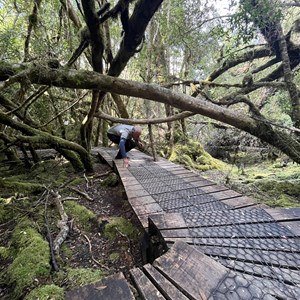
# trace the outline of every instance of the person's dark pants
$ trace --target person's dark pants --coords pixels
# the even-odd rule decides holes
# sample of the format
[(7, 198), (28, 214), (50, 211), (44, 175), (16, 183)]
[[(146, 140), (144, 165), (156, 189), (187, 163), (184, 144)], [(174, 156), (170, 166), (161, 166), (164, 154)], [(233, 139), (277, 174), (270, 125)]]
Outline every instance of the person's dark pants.
[[(125, 151), (128, 152), (132, 149), (136, 147), (136, 146), (135, 142), (131, 139), (127, 139), (125, 143)], [(112, 141), (114, 143), (119, 145), (120, 141), (120, 137), (109, 133), (107, 133), (107, 135), (110, 141)], [(122, 157), (120, 150), (119, 150), (115, 158), (116, 159), (121, 159)]]

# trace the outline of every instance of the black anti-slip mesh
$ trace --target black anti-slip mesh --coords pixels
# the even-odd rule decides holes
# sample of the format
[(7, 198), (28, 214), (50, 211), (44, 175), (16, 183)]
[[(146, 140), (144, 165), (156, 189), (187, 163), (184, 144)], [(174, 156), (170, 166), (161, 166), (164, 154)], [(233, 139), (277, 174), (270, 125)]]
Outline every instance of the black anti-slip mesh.
[(227, 274), (215, 289), (209, 299), (247, 300), (254, 299), (300, 299), (300, 240), (289, 227), (274, 220), (265, 210), (260, 208), (246, 209), (236, 209), (215, 198), (212, 193), (207, 193), (200, 187), (193, 187), (185, 177), (184, 181), (180, 175), (176, 175), (154, 163), (146, 163), (148, 165), (128, 168), (131, 173), (166, 213), (176, 212), (182, 214), (188, 230), (188, 237), (191, 245), (229, 269)]

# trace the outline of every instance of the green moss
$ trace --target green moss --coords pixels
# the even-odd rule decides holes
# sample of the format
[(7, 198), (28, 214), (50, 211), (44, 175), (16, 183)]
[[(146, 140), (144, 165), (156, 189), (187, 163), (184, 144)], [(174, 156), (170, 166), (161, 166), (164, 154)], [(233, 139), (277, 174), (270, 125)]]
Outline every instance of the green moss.
[(120, 236), (120, 234), (124, 235), (131, 239), (137, 239), (139, 234), (137, 230), (130, 221), (122, 217), (115, 217), (110, 219), (108, 224), (105, 225), (104, 230), (104, 236), (110, 240), (113, 240)]
[(178, 144), (174, 147), (171, 155), (169, 160), (174, 162), (178, 162), (185, 165), (189, 169), (205, 171), (212, 169), (221, 169), (225, 168), (225, 163), (222, 162), (214, 158), (208, 153), (204, 149), (200, 143), (192, 140), (188, 140), (186, 145), (182, 145)]
[(50, 253), (48, 244), (36, 230), (28, 225), (29, 221), (27, 220), (17, 226), (13, 232), (12, 241), (16, 251), (15, 258), (12, 263), (8, 268), (6, 273), (7, 277), (7, 284), (14, 286), (13, 296), (16, 298), (20, 297), (24, 292), (27, 287), (31, 286), (36, 278), (40, 277), (46, 277), (50, 275)]
[(0, 223), (4, 223), (8, 221), (12, 218), (12, 210), (9, 208), (12, 208), (8, 205), (2, 204), (0, 204)]
[(64, 203), (64, 207), (67, 214), (73, 217), (80, 227), (87, 231), (90, 230), (91, 223), (90, 221), (96, 217), (96, 215), (85, 207), (81, 205), (74, 201), (65, 201)]
[(1, 245), (0, 250), (0, 258), (5, 259), (7, 259), (9, 257), (10, 253), (10, 252), (9, 248), (3, 247)]
[(284, 194), (280, 194), (276, 199), (266, 201), (265, 204), (272, 207), (281, 207), (285, 208), (292, 207), (300, 207), (300, 203), (295, 201), (295, 199), (294, 198)]
[(102, 186), (110, 187), (114, 187), (118, 185), (119, 182), (118, 177), (115, 173), (111, 173), (108, 177), (104, 179), (101, 183)]
[(95, 282), (102, 279), (106, 274), (103, 270), (99, 269), (95, 270), (94, 269), (90, 269), (84, 268), (86, 269), (75, 268), (73, 269), (69, 268), (68, 270), (67, 268), (67, 276), (69, 284), (68, 283), (68, 288), (73, 288), (87, 284)]
[(69, 248), (71, 247), (69, 247), (64, 244), (62, 244), (60, 250), (61, 253), (65, 256), (69, 258), (71, 258), (73, 254), (73, 251)]
[(41, 287), (34, 289), (25, 297), (25, 300), (50, 300), (48, 299), (63, 300), (64, 298), (64, 289), (53, 284), (49, 285), (45, 285)]
[(118, 252), (114, 252), (109, 255), (109, 260), (115, 262), (116, 261), (120, 258), (120, 254)]
[(254, 184), (258, 187), (263, 191), (267, 192), (274, 195), (287, 194), (285, 195), (293, 196), (297, 197), (300, 193), (300, 183), (297, 179), (297, 181), (280, 181), (275, 179), (273, 180), (266, 180), (256, 181)]
[(3, 188), (9, 189), (15, 192), (26, 193), (35, 193), (40, 192), (44, 190), (44, 188), (42, 185), (34, 183), (24, 182), (14, 181), (10, 179), (8, 179), (0, 178), (0, 187)]

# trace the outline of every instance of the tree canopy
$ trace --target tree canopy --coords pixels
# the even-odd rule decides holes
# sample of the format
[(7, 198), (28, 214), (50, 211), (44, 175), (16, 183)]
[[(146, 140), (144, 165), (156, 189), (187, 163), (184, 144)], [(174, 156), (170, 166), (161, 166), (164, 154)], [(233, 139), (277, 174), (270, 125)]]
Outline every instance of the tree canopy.
[(220, 10), (218, 1), (212, 4), (208, 1), (171, 0), (104, 1), (100, 0), (78, 1), (64, 0), (47, 2), (42, 0), (20, 1), (4, 0), (0, 6), (1, 23), (0, 94), (0, 150), (11, 159), (16, 148), (52, 147), (69, 160), (75, 169), (92, 171), (93, 167), (88, 152), (93, 144), (97, 145), (100, 137), (105, 145), (105, 131), (109, 122), (145, 123), (166, 122), (169, 131), (173, 131), (172, 120), (190, 118), (209, 118), (247, 132), (279, 149), (296, 162), (300, 163), (299, 127), (300, 123), (299, 78), (300, 48), (299, 39), (300, 19), (297, 19), (300, 5), (299, 1), (261, 0), (228, 1), (227, 6)]

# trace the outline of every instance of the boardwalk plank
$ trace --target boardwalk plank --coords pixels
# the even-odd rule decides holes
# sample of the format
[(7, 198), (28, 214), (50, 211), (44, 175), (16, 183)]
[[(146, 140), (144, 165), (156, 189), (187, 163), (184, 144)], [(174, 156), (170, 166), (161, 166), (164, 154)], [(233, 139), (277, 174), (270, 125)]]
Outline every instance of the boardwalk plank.
[(294, 220), (300, 220), (300, 208), (266, 208), (265, 211), (271, 215), (274, 219), (279, 221)]
[(96, 299), (106, 300), (119, 299), (134, 300), (135, 298), (131, 290), (127, 281), (122, 273), (118, 273), (111, 276), (107, 277), (102, 280), (95, 283), (86, 285), (72, 290), (65, 293), (65, 299), (68, 300), (98, 300)]
[[(159, 291), (145, 274), (138, 268), (135, 268), (130, 270), (131, 277), (132, 277), (136, 287), (139, 292), (142, 296), (144, 300), (161, 300), (166, 299)], [(127, 299), (125, 298), (110, 298), (113, 299)]]
[(165, 214), (150, 215), (149, 218), (149, 222), (150, 222), (154, 225), (155, 223), (155, 226), (158, 230), (163, 229), (183, 228), (187, 228), (185, 221), (181, 213), (169, 213), (167, 214), (163, 213)]
[(243, 208), (251, 206), (255, 206), (257, 205), (257, 201), (249, 197), (245, 196), (239, 196), (241, 197), (231, 198), (233, 199), (222, 200), (222, 203), (226, 204), (232, 207), (237, 209), (242, 208)]
[(226, 268), (195, 249), (182, 242), (177, 242), (169, 251), (154, 261), (153, 266), (156, 268), (175, 285), (183, 289), (185, 293), (194, 299), (207, 299), (219, 283), (227, 273)]
[(143, 266), (143, 268), (148, 277), (152, 278), (151, 279), (165, 297), (166, 299), (171, 300), (188, 300), (188, 298), (176, 287), (166, 278), (159, 272), (153, 267), (149, 264)]

